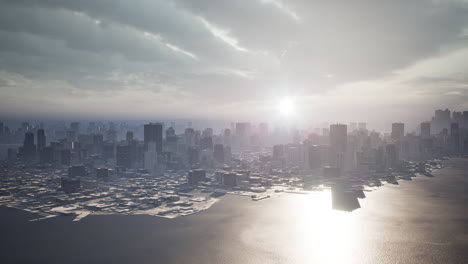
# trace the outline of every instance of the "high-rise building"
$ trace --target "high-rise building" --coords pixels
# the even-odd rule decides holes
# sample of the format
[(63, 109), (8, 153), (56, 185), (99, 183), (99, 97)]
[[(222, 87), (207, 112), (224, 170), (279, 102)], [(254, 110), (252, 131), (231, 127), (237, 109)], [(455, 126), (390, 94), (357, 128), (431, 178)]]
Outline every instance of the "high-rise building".
[(338, 152), (342, 152), (342, 153), (346, 152), (347, 146), (347, 125), (341, 124), (332, 124), (334, 125), (330, 125), (330, 150), (333, 151)]
[(391, 138), (394, 140), (399, 140), (403, 139), (404, 135), (404, 123), (392, 123), (392, 124)]
[(107, 181), (109, 178), (109, 169), (107, 168), (97, 168), (96, 167), (95, 172), (96, 179), (101, 180)]
[(79, 133), (80, 125), (80, 123), (78, 122), (73, 122), (71, 123), (70, 124), (70, 129), (76, 133), (77, 134)]
[(431, 137), (431, 123), (429, 122), (424, 122), (420, 124), (420, 134), (421, 138), (426, 139)]
[(131, 149), (129, 145), (118, 145), (116, 148), (116, 165), (119, 166), (126, 168), (131, 168), (132, 163), (131, 156)]
[(71, 165), (71, 151), (68, 149), (64, 149), (60, 150), (60, 159), (61, 165), (67, 166)]
[(282, 160), (284, 157), (284, 145), (277, 145), (273, 146), (273, 159), (279, 161), (277, 160)]
[(42, 150), (46, 145), (46, 138), (44, 129), (38, 129), (37, 132), (37, 147), (38, 151)]
[(45, 164), (47, 163), (52, 164), (54, 161), (54, 150), (50, 145), (49, 147), (45, 147), (41, 149), (39, 153), (40, 163)]
[(23, 157), (25, 160), (29, 160), (33, 158), (35, 156), (36, 152), (36, 147), (34, 143), (34, 133), (30, 132), (26, 132), (25, 134), (25, 138), (23, 143), (22, 152)]
[(398, 163), (399, 158), (398, 157), (398, 151), (395, 145), (396, 144), (387, 144), (385, 148), (385, 167), (388, 168), (393, 168), (395, 169)]
[(66, 193), (74, 193), (79, 192), (81, 186), (80, 181), (80, 179), (70, 178), (61, 178), (61, 189)]
[(224, 141), (224, 145), (229, 146), (231, 146), (231, 130), (227, 128), (227, 129), (224, 130), (223, 139)]
[(157, 169), (158, 158), (157, 147), (156, 142), (155, 142), (149, 141), (151, 142), (148, 142), (147, 150), (144, 153), (144, 169), (151, 173), (155, 172)]
[(82, 177), (87, 176), (87, 174), (86, 167), (83, 165), (73, 165), (75, 166), (70, 166), (68, 169), (68, 176), (71, 177)]
[(163, 124), (161, 123), (151, 123), (144, 125), (144, 138), (145, 148), (147, 148), (149, 142), (155, 142), (156, 144), (156, 149), (158, 153), (162, 152), (163, 136)]
[(224, 150), (224, 146), (221, 144), (216, 144), (214, 147), (214, 151), (213, 155), (215, 159), (217, 162), (222, 164), (224, 163), (225, 155)]
[(452, 122), (454, 123), (458, 123), (459, 125), (462, 121), (463, 116), (462, 112), (454, 112), (456, 111), (452, 112)]
[(451, 150), (456, 153), (459, 153), (461, 149), (460, 134), (459, 124), (457, 123), (452, 123), (450, 129), (450, 134)]
[(446, 109), (444, 110), (437, 110), (435, 111), (435, 115), (432, 119), (432, 126), (433, 132), (434, 134), (438, 134), (442, 132), (444, 128), (445, 129), (449, 129), (451, 121), (451, 114), (450, 110)]
[(201, 180), (202, 181), (206, 180), (206, 171), (202, 169), (193, 169), (195, 170), (190, 170), (188, 174), (188, 178), (189, 184), (194, 185), (198, 184)]
[(361, 123), (358, 123), (358, 129), (362, 131), (363, 130), (367, 130), (367, 123), (363, 122), (359, 122)]
[(127, 131), (126, 136), (126, 141), (129, 142), (133, 141), (134, 137), (133, 132), (131, 131)]
[(312, 169), (316, 169), (321, 168), (322, 164), (322, 154), (321, 147), (317, 145), (311, 145), (313, 146), (309, 146), (308, 160), (309, 166)]
[(242, 137), (246, 137), (249, 136), (250, 130), (250, 123), (236, 123), (235, 126), (236, 136)]
[(334, 124), (330, 126), (330, 139), (329, 137), (330, 142), (329, 147), (330, 145), (329, 152), (329, 164), (336, 167), (340, 169), (344, 169), (343, 167), (345, 163), (344, 158), (345, 158), (345, 154), (347, 150), (347, 125), (341, 124)]
[(464, 128), (468, 128), (468, 111), (463, 111), (462, 118), (462, 123), (459, 125)]

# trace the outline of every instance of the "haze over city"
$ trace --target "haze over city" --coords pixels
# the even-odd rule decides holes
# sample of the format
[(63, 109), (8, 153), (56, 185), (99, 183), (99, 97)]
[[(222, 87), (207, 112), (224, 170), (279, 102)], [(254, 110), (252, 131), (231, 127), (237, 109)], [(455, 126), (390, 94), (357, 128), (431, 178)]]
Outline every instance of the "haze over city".
[(387, 264), (468, 263), (468, 0), (39, 0), (0, 0), (0, 263), (114, 263), (237, 264), (254, 263)]

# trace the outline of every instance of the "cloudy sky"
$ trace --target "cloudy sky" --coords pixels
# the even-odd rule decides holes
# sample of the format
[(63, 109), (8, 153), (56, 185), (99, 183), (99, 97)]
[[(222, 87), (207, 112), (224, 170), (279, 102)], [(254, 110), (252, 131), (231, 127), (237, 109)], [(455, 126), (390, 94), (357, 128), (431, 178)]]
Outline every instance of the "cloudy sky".
[(0, 0), (0, 111), (2, 118), (99, 118), (126, 119), (193, 118), (243, 120), (266, 120), (278, 118), (278, 105), (287, 100), (294, 105), (294, 113), (287, 118), (336, 121), (417, 120), (427, 118), (435, 108), (468, 109), (468, 2), (460, 0), (391, 0), (316, 0), (36, 0)]

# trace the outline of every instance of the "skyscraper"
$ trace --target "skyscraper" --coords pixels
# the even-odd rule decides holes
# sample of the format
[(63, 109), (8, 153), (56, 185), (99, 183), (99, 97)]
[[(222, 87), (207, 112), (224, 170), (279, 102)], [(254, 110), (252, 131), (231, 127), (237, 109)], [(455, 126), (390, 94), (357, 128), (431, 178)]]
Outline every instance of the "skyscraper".
[(126, 136), (126, 141), (128, 142), (133, 141), (134, 136), (132, 131), (127, 131)]
[(459, 153), (461, 149), (460, 146), (460, 133), (459, 124), (457, 123), (452, 123), (450, 129), (450, 134), (451, 148), (453, 152), (458, 153)]
[(38, 151), (42, 150), (46, 145), (46, 138), (44, 129), (38, 129), (37, 132), (37, 147)]
[(151, 142), (148, 142), (147, 150), (144, 153), (144, 169), (151, 173), (155, 172), (157, 168), (158, 155), (156, 150), (157, 146), (156, 142), (155, 142), (149, 141)]
[(313, 169), (317, 169), (321, 167), (322, 163), (321, 158), (322, 154), (321, 147), (317, 145), (313, 145), (308, 147), (308, 162), (309, 168)]
[(80, 132), (79, 131), (80, 123), (78, 122), (72, 122), (70, 125), (70, 129), (76, 133), (76, 134)]
[(34, 157), (36, 151), (36, 147), (34, 143), (34, 133), (30, 132), (26, 132), (25, 134), (25, 138), (23, 143), (22, 152), (23, 157), (25, 160), (29, 160)]
[(433, 133), (435, 134), (439, 134), (444, 128), (448, 129), (450, 126), (451, 118), (451, 114), (450, 110), (446, 109), (444, 110), (437, 110), (435, 111), (435, 115), (432, 119), (432, 123)]
[(131, 150), (129, 145), (118, 145), (116, 148), (116, 165), (119, 166), (126, 168), (131, 168), (132, 163), (131, 156)]
[(421, 138), (425, 139), (430, 138), (431, 134), (431, 123), (429, 122), (424, 122), (420, 124), (420, 134)]
[(343, 124), (332, 124), (334, 125), (330, 125), (330, 147), (331, 151), (338, 152), (346, 152), (347, 144), (347, 125)]
[(215, 160), (219, 163), (223, 164), (224, 162), (224, 155), (225, 157), (224, 150), (224, 146), (221, 144), (217, 144), (215, 145), (214, 146), (214, 153), (213, 153)]
[(330, 144), (329, 155), (330, 164), (339, 168), (343, 169), (345, 155), (347, 148), (347, 125), (341, 124), (330, 125)]
[(392, 123), (391, 139), (392, 138), (394, 140), (401, 140), (404, 136), (404, 124), (402, 123)]
[(163, 124), (161, 123), (150, 123), (145, 125), (144, 126), (144, 139), (145, 147), (147, 150), (148, 143), (151, 142), (155, 142), (156, 144), (156, 149), (158, 153), (162, 152), (163, 134)]

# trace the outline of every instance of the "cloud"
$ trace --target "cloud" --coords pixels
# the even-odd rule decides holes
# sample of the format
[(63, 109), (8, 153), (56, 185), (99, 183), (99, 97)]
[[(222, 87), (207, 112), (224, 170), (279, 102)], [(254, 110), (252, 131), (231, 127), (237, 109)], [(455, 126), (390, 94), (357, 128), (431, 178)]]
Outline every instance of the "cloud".
[[(436, 1), (418, 0), (410, 1), (278, 0), (196, 1), (182, 0), (79, 0), (0, 0), (0, 69), (2, 73), (0, 111), (21, 116), (40, 113), (46, 116), (58, 111), (64, 115), (90, 115), (92, 110), (103, 117), (121, 115), (137, 116), (155, 112), (168, 117), (196, 117), (225, 116), (231, 118), (268, 118), (275, 98), (285, 96), (300, 97), (304, 108), (325, 113), (322, 117), (336, 118), (339, 112), (354, 106), (363, 113), (366, 108), (385, 106), (388, 112), (399, 113), (410, 110), (422, 115), (436, 107), (462, 107), (466, 105), (468, 5), (465, 1)], [(134, 112), (117, 111), (114, 105), (125, 105)], [(131, 103), (144, 105), (135, 109)], [(33, 110), (31, 104), (41, 109)]]

